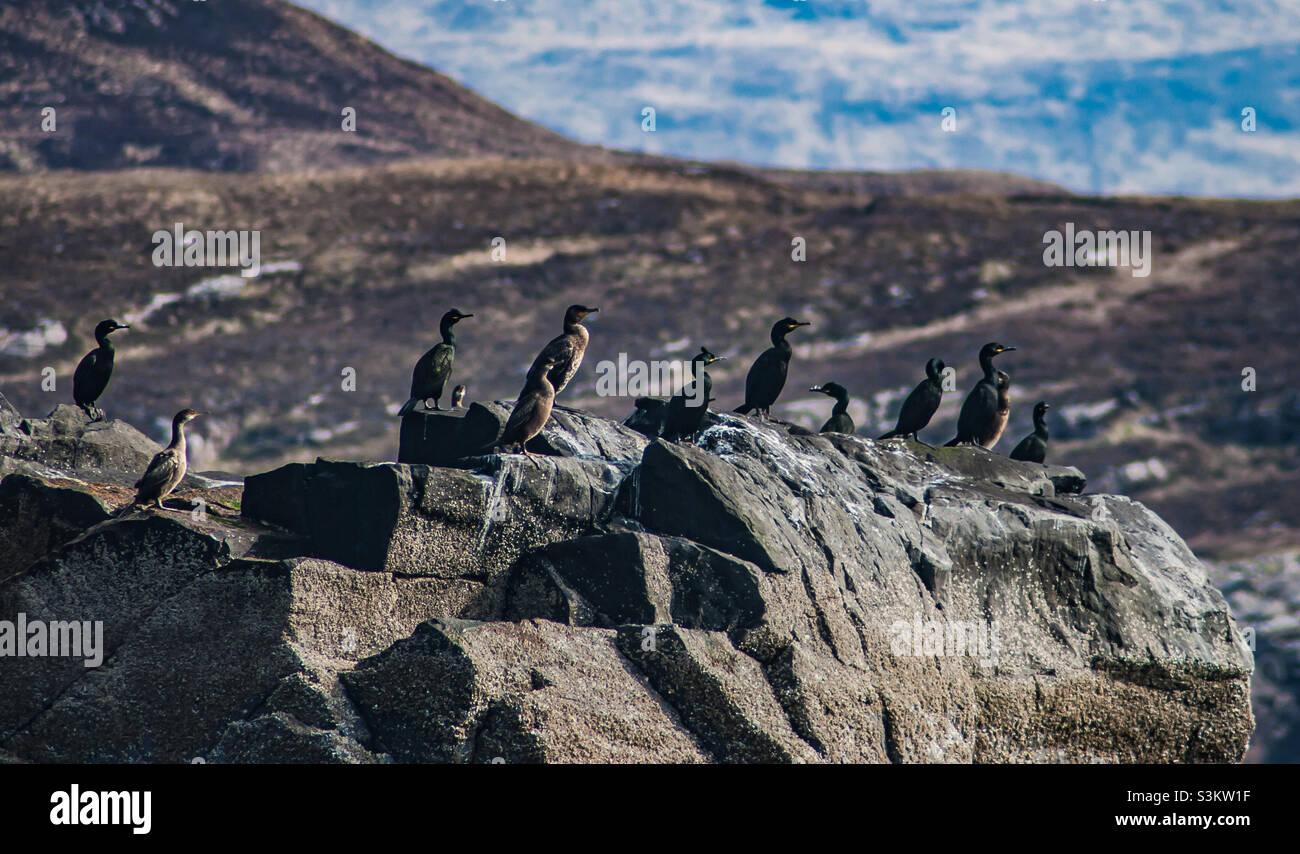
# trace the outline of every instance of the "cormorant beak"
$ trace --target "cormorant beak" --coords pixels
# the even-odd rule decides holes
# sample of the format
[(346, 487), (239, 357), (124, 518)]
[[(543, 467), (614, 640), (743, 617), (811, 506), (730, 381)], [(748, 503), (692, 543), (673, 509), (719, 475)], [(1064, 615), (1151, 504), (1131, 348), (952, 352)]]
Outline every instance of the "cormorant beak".
[(1016, 347), (1002, 347), (999, 351), (999, 353), (1007, 352), (1009, 351), (1013, 351), (1017, 349)]
[(457, 320), (469, 318), (474, 316), (474, 314), (470, 313), (471, 314), (466, 314), (458, 315)]
[(115, 329), (129, 329), (131, 325), (127, 324), (120, 324), (115, 326)]
[(716, 356), (712, 356), (707, 364), (712, 364), (719, 361), (726, 360), (727, 357)]

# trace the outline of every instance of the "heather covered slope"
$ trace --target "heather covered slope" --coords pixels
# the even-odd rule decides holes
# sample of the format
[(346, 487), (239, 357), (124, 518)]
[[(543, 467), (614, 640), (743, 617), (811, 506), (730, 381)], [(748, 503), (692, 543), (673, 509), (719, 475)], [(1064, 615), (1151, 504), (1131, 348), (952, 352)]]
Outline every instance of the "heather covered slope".
[[(103, 169), (160, 166), (225, 171), (281, 171), (388, 162), (413, 156), (606, 156), (599, 148), (582, 146), (510, 114), (434, 70), (399, 59), (368, 40), (306, 10), (278, 0), (226, 0), (203, 3), (175, 0), (8, 0), (0, 9), (0, 122), (6, 129), (0, 147), (0, 170)], [(56, 108), (57, 132), (42, 131), (42, 108)], [(355, 133), (342, 131), (344, 107), (356, 109)]]

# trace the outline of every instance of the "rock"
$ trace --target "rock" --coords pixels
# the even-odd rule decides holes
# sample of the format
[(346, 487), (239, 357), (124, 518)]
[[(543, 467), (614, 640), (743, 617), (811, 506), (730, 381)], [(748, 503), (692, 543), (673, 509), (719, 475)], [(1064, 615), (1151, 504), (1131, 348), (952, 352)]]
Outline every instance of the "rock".
[(481, 623), (435, 619), (420, 626), (414, 634), (344, 676), (343, 681), (379, 741), (399, 762), (521, 763), (548, 762), (703, 762), (708, 758), (682, 726), (672, 709), (629, 670), (615, 645), (615, 631), (602, 629), (576, 629), (544, 621)]
[[(441, 466), (452, 465), (464, 458), (488, 453), (503, 430), (514, 405), (497, 401), (486, 404), (473, 402), (467, 410), (440, 412), (419, 411), (405, 416), (402, 421), (398, 462)], [(542, 433), (529, 442), (527, 449), (535, 453), (568, 457), (593, 457), (616, 462), (638, 463), (646, 442), (644, 437), (615, 423), (562, 407), (556, 407)]]
[(756, 625), (764, 612), (757, 567), (685, 539), (658, 537), (634, 531), (575, 538), (531, 551), (515, 564), (507, 593), (505, 620), (540, 618), (576, 625), (616, 626), (628, 623), (649, 624), (664, 622), (690, 628), (729, 632)]
[(53, 469), (97, 482), (130, 485), (137, 481), (161, 446), (123, 421), (92, 422), (79, 407), (59, 404), (47, 419), (0, 420), (0, 462), (7, 462), (7, 467), (0, 467), (0, 475), (13, 471), (30, 471), (22, 463), (37, 463), (40, 471)]
[[(0, 754), (6, 761), (421, 762), (1229, 762), (1241, 760), (1253, 728), (1248, 689), (1254, 660), (1223, 599), (1179, 536), (1142, 505), (1122, 496), (1087, 495), (1077, 470), (1019, 463), (977, 450), (819, 434), (715, 412), (694, 445), (651, 440), (614, 423), (559, 409), (534, 460), (518, 455), (459, 456), (446, 465), (315, 461), (247, 478), (237, 516), (230, 486), (199, 483), (177, 501), (211, 497), (207, 514), (145, 511), (104, 519), (129, 493), (120, 483), (20, 472), (0, 483), (0, 554), (14, 570), (0, 578), (0, 620), (102, 620), (104, 666), (87, 668), (80, 658), (0, 657)], [(451, 445), (474, 417), (495, 430), (509, 409), (489, 403), (460, 416), (418, 416)], [(422, 426), (418, 453), (436, 452)], [(51, 460), (67, 465), (66, 450), (51, 445)], [(39, 452), (22, 465), (47, 466)]]

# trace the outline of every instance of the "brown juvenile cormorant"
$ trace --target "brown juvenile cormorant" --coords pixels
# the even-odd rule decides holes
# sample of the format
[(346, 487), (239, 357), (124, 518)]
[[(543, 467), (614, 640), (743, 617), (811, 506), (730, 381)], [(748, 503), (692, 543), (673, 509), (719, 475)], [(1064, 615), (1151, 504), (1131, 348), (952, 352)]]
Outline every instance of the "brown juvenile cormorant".
[(712, 386), (711, 378), (705, 368), (710, 365), (725, 358), (716, 356), (701, 345), (700, 352), (691, 359), (693, 381), (685, 385), (668, 403), (665, 409), (662, 435), (665, 440), (674, 441), (684, 438), (690, 440), (698, 433), (707, 412)]
[(431, 397), (434, 401), (433, 410), (440, 410), (439, 401), (453, 368), (457, 341), (452, 327), (459, 321), (472, 316), (453, 308), (444, 314), (440, 322), (440, 332), (442, 341), (425, 353), (417, 362), (413, 370), (409, 398), (399, 411), (399, 416), (406, 416)]
[(1017, 349), (994, 342), (982, 346), (979, 355), (979, 362), (983, 372), (983, 376), (968, 395), (959, 413), (957, 436), (945, 445), (976, 444), (989, 449), (995, 444), (1005, 426), (1005, 414), (999, 424), (1000, 405), (1004, 394), (999, 388), (999, 380), (991, 360), (999, 354)]
[(981, 441), (982, 446), (990, 450), (999, 441), (1009, 421), (1011, 380), (1009, 374), (999, 369), (996, 373), (996, 385), (998, 393), (998, 408), (992, 424), (988, 433)]
[(760, 354), (751, 367), (746, 380), (745, 403), (733, 411), (744, 415), (754, 410), (764, 416), (768, 415), (771, 406), (779, 396), (785, 384), (792, 351), (791, 345), (786, 341), (786, 335), (796, 328), (812, 324), (787, 317), (778, 321), (772, 328), (770, 336), (773, 346)]
[(104, 416), (103, 410), (96, 406), (96, 402), (108, 385), (114, 366), (115, 348), (109, 337), (112, 332), (130, 327), (111, 319), (106, 319), (97, 324), (94, 334), (98, 346), (85, 355), (76, 367), (73, 378), (73, 395), (75, 403), (82, 408), (92, 420), (102, 420)]
[(829, 420), (824, 424), (819, 432), (824, 433), (832, 432), (850, 434), (854, 434), (856, 429), (853, 420), (847, 413), (848, 401), (848, 393), (844, 387), (834, 382), (829, 382), (819, 386), (810, 388), (809, 391), (823, 393), (831, 397), (835, 398), (836, 402)]
[(588, 330), (583, 326), (581, 320), (600, 309), (576, 304), (568, 307), (565, 314), (563, 333), (550, 341), (535, 359), (529, 372), (529, 377), (538, 365), (544, 361), (549, 361), (552, 365), (548, 379), (557, 394), (565, 388), (577, 372), (583, 359), (589, 340)]
[(940, 405), (943, 393), (942, 382), (942, 373), (946, 366), (944, 362), (937, 358), (931, 358), (925, 363), (926, 379), (917, 385), (904, 401), (896, 426), (893, 430), (881, 436), (880, 441), (897, 437), (919, 439), (917, 435), (920, 430), (926, 427)]
[(131, 505), (152, 504), (163, 510), (162, 500), (178, 486), (185, 476), (187, 469), (187, 451), (184, 424), (204, 413), (186, 408), (175, 414), (172, 423), (172, 437), (168, 446), (153, 457), (144, 475), (135, 485), (137, 492)]
[(495, 444), (498, 448), (515, 445), (527, 455), (532, 457), (525, 444), (541, 432), (550, 417), (555, 395), (555, 390), (549, 379), (549, 374), (556, 366), (556, 361), (548, 358), (535, 363), (530, 370), (524, 387), (508, 419), (501, 436)]
[(1010, 455), (1010, 459), (1040, 463), (1044, 463), (1049, 432), (1045, 422), (1045, 415), (1050, 406), (1045, 402), (1041, 401), (1036, 403), (1033, 412), (1034, 432), (1028, 435), (1020, 441)]
[(467, 389), (464, 384), (459, 384), (453, 389), (452, 396), (452, 408), (464, 408), (464, 400)]

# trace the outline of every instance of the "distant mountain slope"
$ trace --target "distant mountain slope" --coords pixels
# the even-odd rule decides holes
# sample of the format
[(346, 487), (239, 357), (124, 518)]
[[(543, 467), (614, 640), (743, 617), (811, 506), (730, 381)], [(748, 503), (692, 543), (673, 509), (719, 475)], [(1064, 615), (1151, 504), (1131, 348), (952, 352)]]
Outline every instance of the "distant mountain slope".
[[(224, 171), (282, 171), (386, 162), (415, 155), (447, 157), (520, 156), (605, 157), (603, 150), (582, 146), (504, 111), (435, 71), (397, 58), (366, 39), (282, 0), (228, 0), (201, 3), (173, 0), (5, 0), (0, 11), (0, 170), (32, 172), (55, 168), (96, 169), (165, 166)], [(42, 108), (56, 109), (57, 131), (48, 134), (41, 129)], [(343, 107), (356, 108), (356, 132), (342, 131)]]

